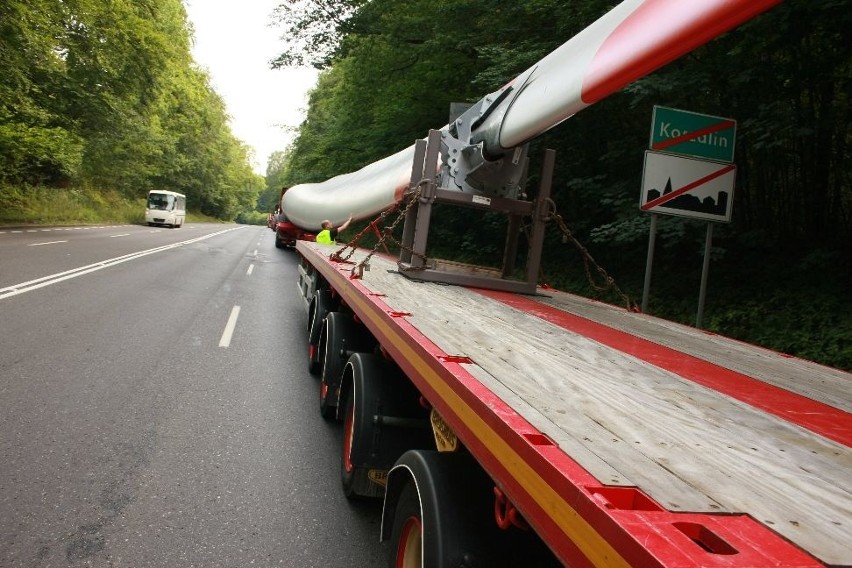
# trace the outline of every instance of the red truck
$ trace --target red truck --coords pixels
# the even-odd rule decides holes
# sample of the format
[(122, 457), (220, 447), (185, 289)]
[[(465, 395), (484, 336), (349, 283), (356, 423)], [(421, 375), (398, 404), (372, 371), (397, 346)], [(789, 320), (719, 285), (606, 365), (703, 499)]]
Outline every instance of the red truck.
[(316, 238), (313, 233), (303, 230), (289, 221), (282, 212), (275, 216), (273, 229), (275, 232), (275, 247), (280, 248), (295, 247), (298, 240), (305, 240), (312, 241)]

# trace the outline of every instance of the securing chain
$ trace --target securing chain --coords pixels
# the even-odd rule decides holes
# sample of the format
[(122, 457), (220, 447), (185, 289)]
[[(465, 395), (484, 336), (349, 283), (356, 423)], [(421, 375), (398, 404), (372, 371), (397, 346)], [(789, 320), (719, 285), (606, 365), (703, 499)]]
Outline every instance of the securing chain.
[[(628, 311), (641, 312), (639, 306), (624, 293), (605, 269), (598, 264), (586, 248), (575, 237), (557, 210), (555, 202), (549, 197), (546, 201), (548, 210), (545, 214), (544, 221), (554, 220), (568, 242), (572, 242), (581, 255), (587, 280), (592, 289), (601, 292), (613, 291), (622, 299)], [(362, 276), (364, 271), (369, 269), (369, 260), (385, 242), (389, 241), (401, 249), (422, 260), (425, 267), (428, 263), (428, 258), (404, 245), (392, 235), (398, 225), (407, 215), (410, 209), (418, 202), (424, 186), (430, 182), (426, 179), (417, 182), (415, 191), (408, 196), (408, 202), (391, 224), (382, 230), (379, 238), (367, 256), (351, 269), (351, 278)], [(347, 262), (353, 255), (360, 241), (370, 228), (377, 225), (398, 208), (398, 203), (383, 211), (373, 222), (368, 224), (354, 237), (341, 248), (330, 255), (330, 261)], [(604, 283), (596, 282), (592, 269)], [(411, 267), (405, 268), (400, 270), (422, 270), (422, 268)], [(345, 256), (341, 256), (347, 249), (351, 249)]]
[[(554, 200), (548, 198), (549, 211), (546, 216), (546, 220), (555, 220), (560, 229), (567, 240), (575, 245), (579, 252), (583, 260), (585, 272), (589, 285), (594, 289), (600, 292), (612, 291), (619, 295), (624, 302), (628, 311), (637, 312), (641, 311), (638, 305), (629, 298), (618, 286), (608, 272), (597, 263), (586, 248), (574, 236), (562, 217), (557, 211)], [(592, 266), (602, 280), (604, 284), (598, 284), (595, 279), (592, 273)]]
[[(369, 260), (387, 240), (409, 253), (422, 259), (425, 263), (429, 260), (425, 256), (405, 246), (393, 236), (393, 232), (421, 196), (422, 189), (430, 180), (424, 179), (417, 183), (415, 191), (409, 195), (408, 202), (391, 224), (382, 230), (379, 238), (368, 255), (352, 268), (351, 275), (355, 278), (356, 270), (360, 276), (369, 266)], [(332, 261), (346, 262), (354, 253), (360, 240), (370, 228), (380, 223), (398, 207), (397, 203), (383, 211), (373, 222), (368, 224), (351, 240), (339, 250), (329, 256)], [(341, 254), (348, 248), (352, 248), (344, 258)]]

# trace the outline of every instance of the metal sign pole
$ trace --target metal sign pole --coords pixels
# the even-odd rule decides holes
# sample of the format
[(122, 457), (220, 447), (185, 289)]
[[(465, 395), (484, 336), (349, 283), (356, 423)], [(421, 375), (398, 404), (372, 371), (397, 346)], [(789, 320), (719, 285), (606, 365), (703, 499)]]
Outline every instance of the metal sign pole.
[(708, 276), (712, 242), (713, 226), (713, 222), (708, 222), (707, 227), (703, 265), (700, 289), (698, 309), (696, 321), (696, 327), (701, 328), (702, 326)]
[(647, 313), (648, 300), (651, 278), (653, 261), (655, 244), (657, 219), (658, 215), (652, 212), (649, 236), (649, 241), (646, 265), (645, 279), (644, 283), (642, 300), (641, 305), (641, 310), (643, 313)]

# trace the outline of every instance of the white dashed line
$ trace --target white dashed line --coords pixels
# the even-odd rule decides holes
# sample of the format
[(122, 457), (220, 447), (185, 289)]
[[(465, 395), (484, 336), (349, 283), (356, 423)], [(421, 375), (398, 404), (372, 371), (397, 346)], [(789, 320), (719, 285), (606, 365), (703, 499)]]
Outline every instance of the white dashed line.
[(219, 347), (223, 347), (225, 348), (229, 347), (240, 311), (240, 307), (235, 305), (232, 310), (219, 343)]
[(41, 246), (55, 244), (66, 243), (69, 241), (65, 240), (60, 240), (62, 241), (56, 241), (37, 243), (33, 243), (26, 246)]
[(254, 265), (252, 262), (248, 268), (247, 272), (247, 276), (250, 276), (252, 273), (254, 269)]

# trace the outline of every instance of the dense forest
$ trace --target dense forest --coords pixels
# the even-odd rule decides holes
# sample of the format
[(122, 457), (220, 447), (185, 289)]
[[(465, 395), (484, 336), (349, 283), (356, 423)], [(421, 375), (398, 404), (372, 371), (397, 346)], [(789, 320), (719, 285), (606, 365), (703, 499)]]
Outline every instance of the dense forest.
[[(577, 241), (632, 299), (641, 297), (649, 235), (649, 216), (638, 209), (643, 162), (654, 104), (732, 118), (738, 121), (735, 154), (737, 173), (732, 222), (715, 226), (704, 328), (845, 369), (852, 369), (852, 235), (849, 143), (852, 66), (847, 38), (852, 18), (850, 0), (789, 0), (573, 117), (532, 143), (532, 157), (549, 147), (558, 151), (554, 191), (558, 209)], [(601, 0), (528, 0), (306, 0), (282, 3), (275, 14), (285, 46), (272, 66), (311, 65), (322, 71), (294, 145), (271, 159), (261, 206), (271, 207), (281, 186), (318, 181), (363, 167), (404, 147), (447, 122), (450, 102), (472, 102), (495, 90), (609, 10), (614, 3)], [(694, 323), (704, 250), (706, 223), (677, 217), (660, 216), (649, 313)], [(501, 255), (503, 224), (486, 216), (475, 221), (447, 210), (433, 230), (442, 255), (469, 262), (485, 262)], [(618, 294), (600, 292), (588, 281), (581, 251), (553, 226), (546, 245), (541, 281), (556, 287), (618, 303)]]
[(185, 193), (194, 209), (213, 218), (232, 220), (240, 210), (253, 208), (264, 181), (251, 170), (249, 148), (232, 135), (224, 103), (212, 88), (207, 73), (193, 62), (190, 51), (192, 34), (182, 0), (4, 0), (0, 5), (0, 143), (0, 203), (5, 219), (17, 219), (11, 211), (33, 193), (43, 195), (53, 187), (56, 200), (67, 196), (58, 190), (65, 188), (98, 193), (114, 193), (132, 200), (142, 198), (150, 188), (168, 189)]
[[(0, 11), (0, 221), (17, 220), (15, 208), (34, 195), (60, 204), (81, 194), (110, 205), (115, 197), (137, 200), (153, 187), (185, 192), (200, 214), (224, 220), (260, 218), (274, 207), (281, 188), (353, 171), (395, 152), (447, 123), (450, 103), (475, 101), (500, 87), (613, 7), (612, 0), (286, 0), (276, 9), (271, 22), (282, 32), (281, 54), (270, 66), (312, 66), (322, 71), (294, 143), (270, 157), (265, 180), (250, 170), (251, 149), (231, 134), (225, 105), (189, 52), (193, 35), (182, 0), (3, 0)], [(771, 10), (570, 118), (531, 143), (532, 173), (545, 147), (557, 150), (554, 199), (575, 240), (566, 239), (555, 224), (548, 231), (540, 283), (619, 304), (624, 298), (589, 281), (583, 260), (592, 257), (635, 302), (642, 294), (650, 219), (637, 207), (653, 106), (658, 105), (736, 119), (736, 177), (732, 222), (715, 224), (703, 328), (852, 371), (852, 190), (850, 186), (850, 103), (852, 64), (848, 42), (852, 0), (786, 0)], [(673, 216), (660, 216), (648, 313), (694, 324), (707, 224)], [(433, 225), (434, 254), (466, 262), (487, 263), (501, 254), (505, 226), (502, 219), (444, 211)]]

